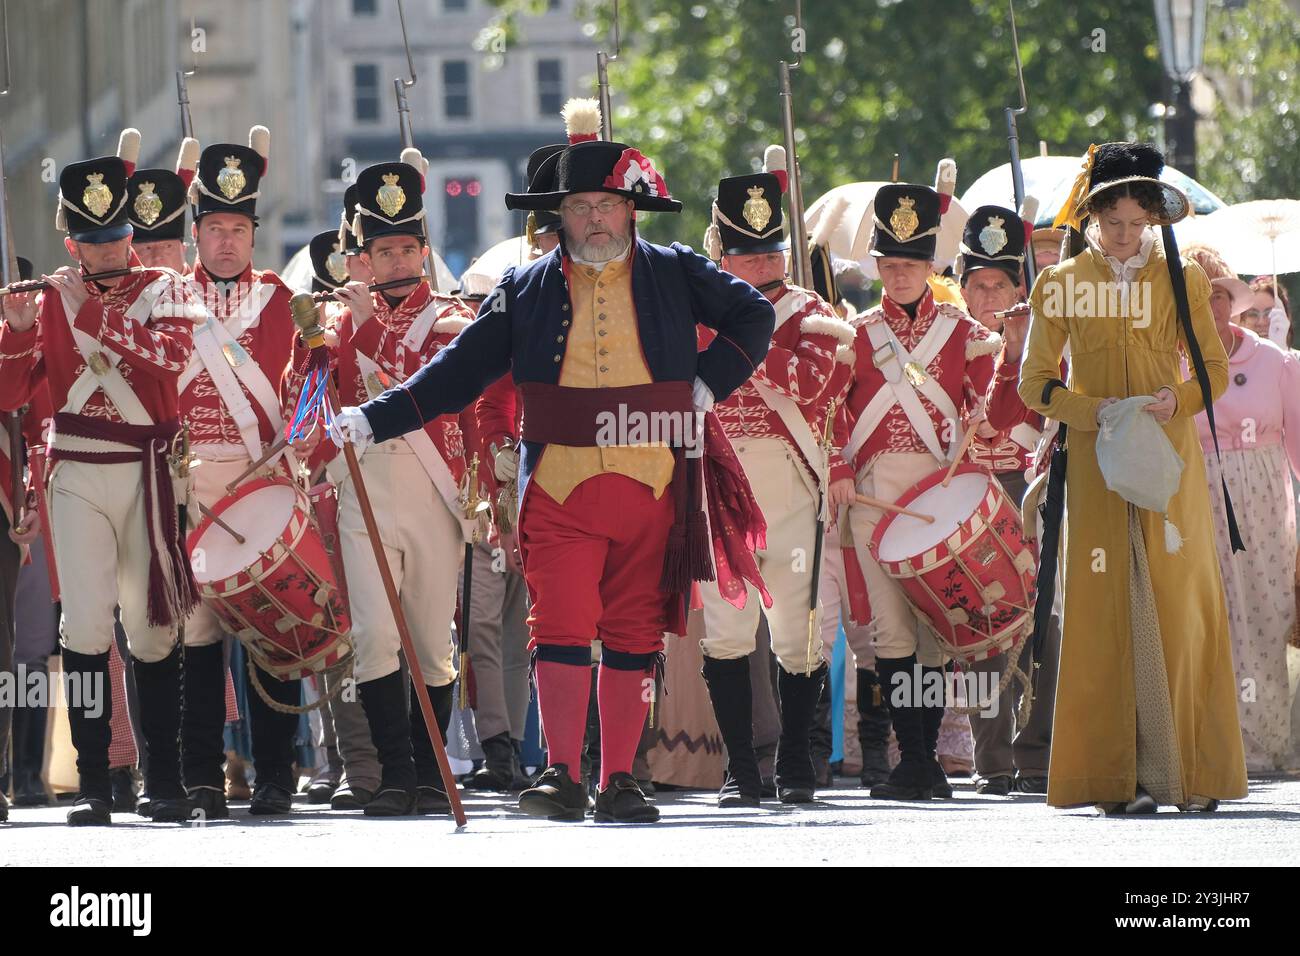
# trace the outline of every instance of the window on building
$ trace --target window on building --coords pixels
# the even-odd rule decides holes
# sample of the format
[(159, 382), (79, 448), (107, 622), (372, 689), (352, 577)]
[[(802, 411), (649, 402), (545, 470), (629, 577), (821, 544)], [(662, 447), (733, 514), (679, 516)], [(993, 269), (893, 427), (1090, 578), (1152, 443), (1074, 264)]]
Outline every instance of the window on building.
[(357, 122), (377, 122), (380, 118), (380, 100), (378, 70), (377, 64), (365, 63), (353, 64), (354, 117)]
[(377, 16), (377, 0), (352, 0), (352, 10), (353, 16)]
[(541, 117), (552, 118), (561, 111), (563, 103), (563, 86), (562, 63), (559, 59), (542, 59), (537, 61), (536, 69), (538, 98), (538, 109)]
[(465, 12), (468, 8), (468, 0), (442, 0), (442, 7), (444, 11), (449, 13), (456, 12)]
[(469, 66), (466, 60), (444, 61), (442, 68), (444, 107), (445, 117), (455, 119), (468, 119), (471, 113), (469, 77)]

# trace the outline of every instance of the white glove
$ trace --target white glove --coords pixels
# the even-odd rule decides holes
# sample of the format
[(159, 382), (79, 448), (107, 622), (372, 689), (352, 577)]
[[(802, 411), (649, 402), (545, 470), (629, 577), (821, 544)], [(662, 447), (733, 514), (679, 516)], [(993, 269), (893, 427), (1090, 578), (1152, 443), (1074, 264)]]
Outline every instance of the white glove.
[(1269, 321), (1268, 336), (1269, 340), (1285, 349), (1291, 348), (1288, 339), (1290, 329), (1286, 314), (1280, 305), (1274, 305), (1269, 312)]
[(340, 448), (346, 443), (351, 444), (359, 457), (373, 442), (374, 438), (372, 428), (364, 413), (358, 407), (345, 407), (334, 417), (330, 430), (330, 436)]
[(493, 468), (496, 479), (502, 482), (517, 481), (519, 458), (519, 453), (515, 448), (509, 445), (497, 448), (494, 445), (493, 458)]
[(696, 410), (705, 413), (711, 411), (715, 403), (715, 398), (710, 388), (697, 376), (694, 381), (693, 392), (693, 403)]

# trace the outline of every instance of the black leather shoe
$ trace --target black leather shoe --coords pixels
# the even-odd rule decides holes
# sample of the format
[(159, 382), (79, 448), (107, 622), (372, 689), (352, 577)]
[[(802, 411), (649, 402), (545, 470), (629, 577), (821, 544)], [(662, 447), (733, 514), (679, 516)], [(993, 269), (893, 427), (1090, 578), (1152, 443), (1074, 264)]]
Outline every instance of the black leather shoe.
[(1015, 791), (1030, 794), (1046, 794), (1048, 790), (1048, 782), (1046, 776), (1028, 776), (1017, 774), (1014, 784)]
[(4, 822), (8, 820), (9, 805), (3, 791), (0, 791), (0, 822)]
[(380, 817), (410, 816), (417, 812), (416, 792), (393, 788), (386, 788), (378, 791), (370, 801), (362, 809), (365, 816)]
[(190, 789), (188, 795), (192, 809), (200, 813), (195, 819), (212, 820), (227, 819), (229, 815), (225, 795), (221, 790), (205, 787)]
[(936, 798), (949, 799), (953, 797), (953, 789), (940, 763), (936, 759), (931, 762), (931, 782), (932, 796)]
[(435, 786), (419, 786), (417, 790), (416, 813), (421, 814), (445, 814), (451, 812), (451, 805), (447, 794), (442, 788)]
[(81, 826), (108, 826), (112, 824), (110, 803), (93, 797), (79, 797), (67, 814), (67, 825), (76, 827)]
[(312, 805), (321, 805), (329, 803), (338, 787), (338, 776), (331, 773), (322, 774), (310, 781), (307, 790), (307, 802)]
[(812, 787), (795, 786), (785, 787), (777, 785), (777, 796), (782, 804), (805, 804), (814, 802), (815, 792)]
[(345, 786), (335, 791), (329, 802), (332, 810), (361, 810), (374, 798), (373, 792), (365, 788), (349, 786)]
[(597, 790), (594, 818), (596, 822), (631, 823), (654, 823), (660, 819), (660, 811), (649, 803), (634, 778), (629, 773), (616, 773), (611, 775), (609, 785), (603, 790)]
[(588, 803), (587, 794), (582, 785), (571, 778), (566, 764), (556, 764), (546, 769), (533, 786), (520, 794), (518, 805), (520, 810), (530, 815), (543, 817), (553, 821), (580, 821), (584, 819)]
[(1010, 794), (1012, 787), (1012, 778), (1008, 775), (999, 774), (990, 777), (982, 778), (975, 784), (975, 793), (996, 796), (1006, 796)]
[(195, 816), (194, 805), (187, 798), (154, 798), (149, 801), (149, 818), (158, 823), (188, 823), (202, 818)]
[(732, 776), (728, 774), (718, 795), (717, 804), (718, 808), (758, 808), (761, 804), (759, 796), (744, 793), (739, 784)]
[(256, 787), (251, 799), (248, 811), (250, 815), (280, 815), (287, 814), (291, 811), (292, 803), (292, 795), (290, 791), (276, 784), (270, 783), (259, 783)]
[(905, 759), (898, 764), (891, 773), (889, 779), (872, 787), (870, 794), (872, 798), (909, 801), (920, 800), (930, 800), (933, 796), (933, 786), (930, 767), (926, 764), (920, 764)]

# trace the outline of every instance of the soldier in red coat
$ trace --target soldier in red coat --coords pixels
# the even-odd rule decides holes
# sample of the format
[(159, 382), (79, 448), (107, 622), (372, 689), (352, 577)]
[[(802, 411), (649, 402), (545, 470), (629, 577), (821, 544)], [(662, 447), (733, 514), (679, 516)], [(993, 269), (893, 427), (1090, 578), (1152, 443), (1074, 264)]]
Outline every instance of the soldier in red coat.
[[(1000, 340), (955, 305), (937, 304), (928, 284), (940, 221), (940, 196), (932, 189), (918, 185), (888, 184), (876, 193), (872, 246), (885, 292), (880, 306), (858, 317), (853, 384), (847, 400), (845, 455), (855, 470), (859, 493), (892, 503), (919, 481), (948, 464), (960, 446), (965, 429), (981, 407)], [(889, 577), (866, 550), (883, 512), (873, 507), (856, 503), (849, 511), (856, 561), (865, 576), (880, 680), (902, 756), (888, 780), (871, 788), (872, 797), (888, 799), (928, 799), (953, 793), (934, 755), (945, 704), (921, 692), (941, 679), (945, 659), (928, 626), (919, 620), (897, 581)]]
[(78, 765), (79, 797), (67, 816), (70, 826), (111, 824), (109, 649), (113, 642), (114, 607), (120, 606), (141, 703), (141, 726), (148, 753), (146, 785), (158, 821), (186, 821), (191, 809), (181, 785), (178, 747), (181, 653), (177, 646), (177, 625), (196, 603), (196, 589), (183, 542), (168, 455), (179, 430), (178, 378), (192, 351), (192, 323), (202, 314), (175, 271), (140, 267), (130, 247), (131, 227), (126, 218), (127, 178), (133, 165), (116, 156), (65, 165), (60, 178), (58, 223), (70, 233), (64, 244), (81, 269), (64, 267), (45, 277), (51, 288), (39, 296), (11, 298), (0, 335), (0, 409), (20, 408), (45, 384), (56, 412), (51, 440), (48, 498), (59, 578), (64, 583), (61, 628), (64, 672), (69, 676), (69, 722)]
[[(194, 470), (195, 497), (210, 508), (227, 494), (226, 486), (256, 461), (283, 430), (280, 384), (291, 356), (296, 332), (288, 309), (291, 291), (274, 272), (252, 267), (257, 200), (267, 167), (270, 133), (257, 125), (250, 131), (249, 145), (213, 144), (203, 150), (190, 195), (195, 200), (193, 234), (199, 251), (190, 286), (207, 311), (194, 333), (194, 351), (180, 378), (182, 415), (189, 429), (192, 453), (202, 465)], [(186, 789), (209, 820), (226, 817), (223, 732), (225, 717), (225, 633), (214, 611), (202, 605), (186, 623), (184, 766)], [(293, 739), (298, 717), (272, 709), (258, 694), (248, 694), (253, 752), (257, 781), (248, 812), (255, 815), (288, 813), (295, 787)], [(259, 680), (277, 702), (292, 705), (299, 703), (299, 681), (280, 681), (259, 668)], [(274, 458), (262, 471), (288, 475), (297, 464), (287, 455)]]
[[(773, 304), (777, 320), (767, 356), (751, 378), (714, 409), (742, 464), (767, 524), (765, 546), (755, 554), (772, 601), (765, 613), (779, 667), (777, 683), (781, 704), (781, 733), (776, 756), (776, 787), (782, 803), (812, 802), (816, 783), (809, 746), (814, 714), (828, 668), (822, 657), (820, 629), (810, 640), (811, 573), (819, 508), (832, 515), (853, 497), (851, 470), (838, 454), (829, 454), (831, 408), (848, 384), (848, 366), (835, 360), (839, 349), (853, 344), (854, 332), (817, 293), (786, 283), (780, 179), (768, 172), (721, 179), (704, 247), (720, 260), (723, 270), (753, 285)], [(703, 673), (728, 754), (728, 769), (718, 806), (758, 806), (762, 787), (752, 736), (752, 693), (748, 655), (754, 651), (762, 597), (752, 585), (741, 593), (723, 594), (715, 587), (702, 588), (705, 624)], [(701, 345), (707, 345), (716, 335), (702, 328)]]

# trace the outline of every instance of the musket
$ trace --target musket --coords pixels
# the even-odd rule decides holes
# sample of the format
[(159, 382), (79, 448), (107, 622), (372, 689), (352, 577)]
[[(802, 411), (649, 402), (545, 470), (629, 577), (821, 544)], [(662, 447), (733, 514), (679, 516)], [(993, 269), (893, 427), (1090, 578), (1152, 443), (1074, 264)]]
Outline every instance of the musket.
[[(1027, 101), (1014, 10), (1014, 0), (1008, 0), (1019, 96), (1019, 107), (1006, 107), (1004, 111), (1006, 119), (1013, 186), (1013, 195), (1015, 210), (1020, 215), (1025, 199), (1024, 182), (1020, 156), (1017, 117), (1027, 112)], [(1024, 269), (1027, 291), (1032, 289), (1036, 276), (1036, 264), (1031, 246), (1024, 258)]]
[(825, 531), (825, 515), (830, 472), (829, 461), (832, 444), (832, 434), (838, 402), (833, 399), (829, 406), (820, 444), (824, 466), (821, 475), (815, 531), (813, 561), (810, 589), (806, 662), (806, 677), (813, 673), (813, 661), (816, 638), (819, 632), (817, 611)]
[[(399, 126), (399, 133), (403, 150), (414, 147), (413, 126), (407, 91), (415, 85), (418, 79), (409, 44), (402, 0), (398, 0), (397, 6), (409, 77), (394, 77), (394, 86)], [(428, 275), (432, 291), (439, 292), (431, 241), (428, 232), (428, 220), (427, 215), (420, 220), (425, 246), (429, 251), (426, 261), (425, 271)], [(425, 170), (420, 171), (422, 178)]]
[(614, 52), (612, 56), (602, 50), (596, 54), (598, 87), (598, 95), (601, 112), (601, 138), (606, 141), (612, 141), (612, 110), (608, 74), (608, 63), (617, 60), (621, 49), (621, 45), (618, 0), (613, 0), (613, 22)]
[(185, 77), (194, 71), (177, 70), (176, 75), (177, 99), (181, 122), (182, 137), (193, 137), (193, 129), (188, 90)]
[[(804, 209), (797, 152), (790, 80), (790, 73), (801, 65), (803, 54), (802, 47), (793, 63), (782, 60), (779, 65), (779, 90), (782, 103), (782, 115), (787, 167), (790, 219), (791, 276), (795, 285), (806, 288), (812, 288), (812, 272), (804, 220)], [(802, 38), (802, 25), (801, 0), (795, 0), (795, 27)]]

